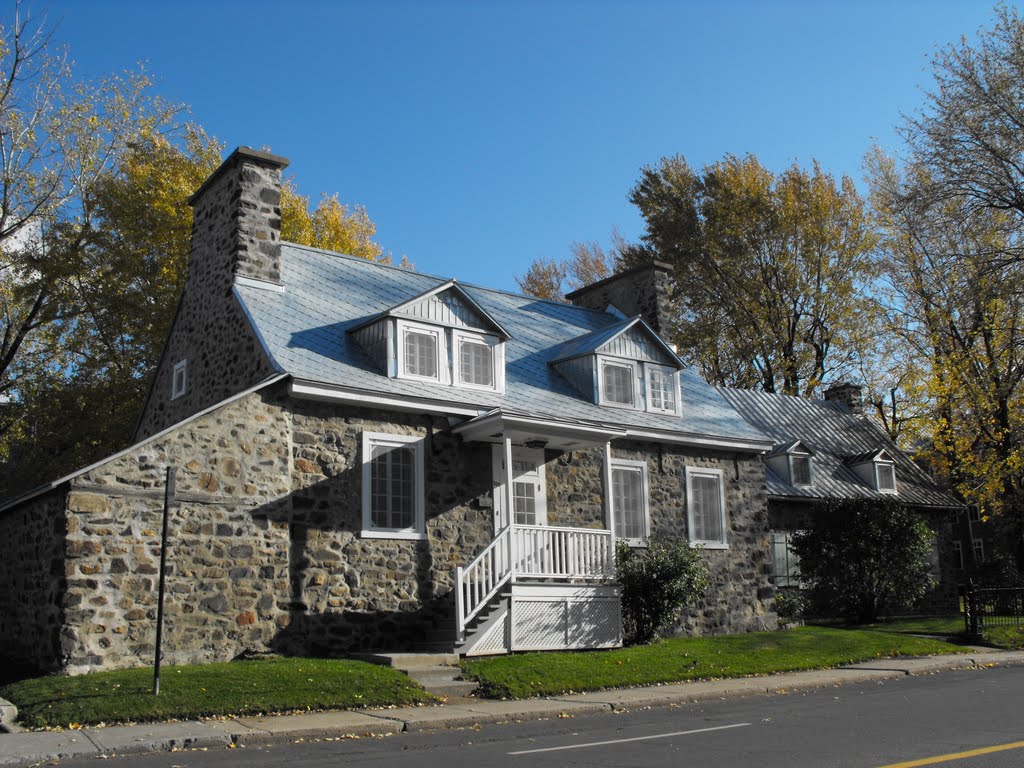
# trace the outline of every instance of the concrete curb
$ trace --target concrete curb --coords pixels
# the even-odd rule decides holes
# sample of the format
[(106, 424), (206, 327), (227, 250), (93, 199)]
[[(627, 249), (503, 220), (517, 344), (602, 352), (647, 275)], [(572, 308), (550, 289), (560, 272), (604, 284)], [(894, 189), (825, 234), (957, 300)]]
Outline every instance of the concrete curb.
[(15, 705), (9, 702), (4, 699), (0, 698), (0, 728), (7, 732), (12, 732), (19, 729), (14, 724), (17, 718), (18, 711)]
[[(769, 676), (683, 683), (631, 689), (618, 689), (557, 697), (509, 701), (457, 699), (444, 706), (355, 711), (345, 711), (85, 729), (54, 732), (27, 732), (0, 734), (0, 767), (19, 768), (50, 760), (236, 746), (258, 746), (324, 739), (359, 738), (533, 720), (557, 719), (662, 706), (681, 706), (703, 701), (790, 693), (962, 669), (975, 669), (1024, 664), (1024, 652), (994, 652), (981, 648), (959, 655), (902, 659), (885, 659), (833, 669), (775, 674)], [(7, 723), (7, 707), (15, 708), (0, 699), (0, 714)]]

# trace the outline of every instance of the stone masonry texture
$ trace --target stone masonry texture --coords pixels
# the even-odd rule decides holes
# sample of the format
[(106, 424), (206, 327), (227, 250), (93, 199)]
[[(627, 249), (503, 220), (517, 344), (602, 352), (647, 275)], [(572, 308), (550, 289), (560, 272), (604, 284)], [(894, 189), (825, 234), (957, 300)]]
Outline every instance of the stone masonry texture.
[[(170, 514), (164, 656), (166, 664), (226, 660), (247, 652), (335, 655), (355, 651), (408, 649), (432, 630), (453, 631), (455, 567), (466, 564), (492, 540), (492, 452), (453, 436), (445, 419), (293, 399), (281, 383), (231, 401), (72, 479), (66, 486), (7, 510), (0, 518), (0, 534), (6, 548), (0, 575), (24, 588), (6, 596), (0, 652), (50, 670), (73, 672), (151, 664), (154, 648), (160, 534), (165, 467), (177, 466), (177, 500)], [(676, 631), (700, 634), (774, 627), (763, 478), (758, 458), (629, 442), (613, 446), (613, 456), (647, 461), (653, 529), (685, 537), (685, 466), (712, 466), (726, 470), (730, 549), (705, 552), (715, 586), (686, 616)], [(362, 535), (361, 437), (365, 431), (423, 438), (427, 540), (421, 541), (367, 538)], [(546, 454), (549, 524), (604, 528), (603, 450)]]
[(671, 266), (659, 261), (633, 268), (572, 292), (566, 296), (573, 304), (603, 311), (610, 303), (628, 315), (640, 315), (652, 329), (665, 339), (672, 339), (673, 302), (671, 296)]

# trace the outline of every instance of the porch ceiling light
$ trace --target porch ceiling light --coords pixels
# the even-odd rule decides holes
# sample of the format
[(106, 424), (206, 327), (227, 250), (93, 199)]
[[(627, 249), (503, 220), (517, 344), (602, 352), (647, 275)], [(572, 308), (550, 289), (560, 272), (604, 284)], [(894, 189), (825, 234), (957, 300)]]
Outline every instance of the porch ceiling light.
[(532, 449), (544, 449), (547, 445), (547, 441), (540, 439), (533, 439), (525, 442), (525, 447)]

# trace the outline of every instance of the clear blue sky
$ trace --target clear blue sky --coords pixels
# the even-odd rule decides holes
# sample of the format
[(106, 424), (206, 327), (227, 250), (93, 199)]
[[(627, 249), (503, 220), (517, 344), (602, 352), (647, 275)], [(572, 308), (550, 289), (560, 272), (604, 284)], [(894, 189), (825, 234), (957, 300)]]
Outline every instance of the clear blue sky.
[(860, 179), (862, 157), (873, 141), (895, 147), (894, 124), (922, 103), (921, 87), (930, 84), (929, 61), (936, 48), (991, 22), (991, 4), (966, 0), (863, 2), (604, 2), (597, 0), (539, 2), (339, 2), (292, 0), (35, 0), (34, 10), (45, 11), (85, 77), (146, 62), (165, 98), (191, 104), (194, 119), (228, 146), (265, 147), (292, 160), (290, 170), (304, 194), (338, 193), (343, 201), (364, 204), (378, 227), (378, 241), (396, 256), (408, 255), (420, 271), (508, 289), (536, 256), (564, 257), (572, 240), (608, 242), (613, 226), (632, 240), (642, 231), (641, 220), (626, 198), (642, 166), (680, 152), (696, 167), (732, 154), (754, 153), (772, 170), (817, 159), (826, 170)]

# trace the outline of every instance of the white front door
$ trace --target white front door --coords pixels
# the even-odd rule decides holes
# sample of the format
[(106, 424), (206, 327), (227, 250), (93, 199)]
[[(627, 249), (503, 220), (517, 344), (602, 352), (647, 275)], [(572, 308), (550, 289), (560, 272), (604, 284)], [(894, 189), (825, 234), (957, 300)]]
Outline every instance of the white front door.
[(517, 446), (512, 446), (512, 515), (508, 513), (504, 489), (507, 475), (501, 446), (496, 446), (493, 453), (494, 485), (495, 534), (499, 532), (513, 522), (518, 525), (545, 525), (547, 520), (546, 509), (546, 492), (543, 449), (533, 449)]

